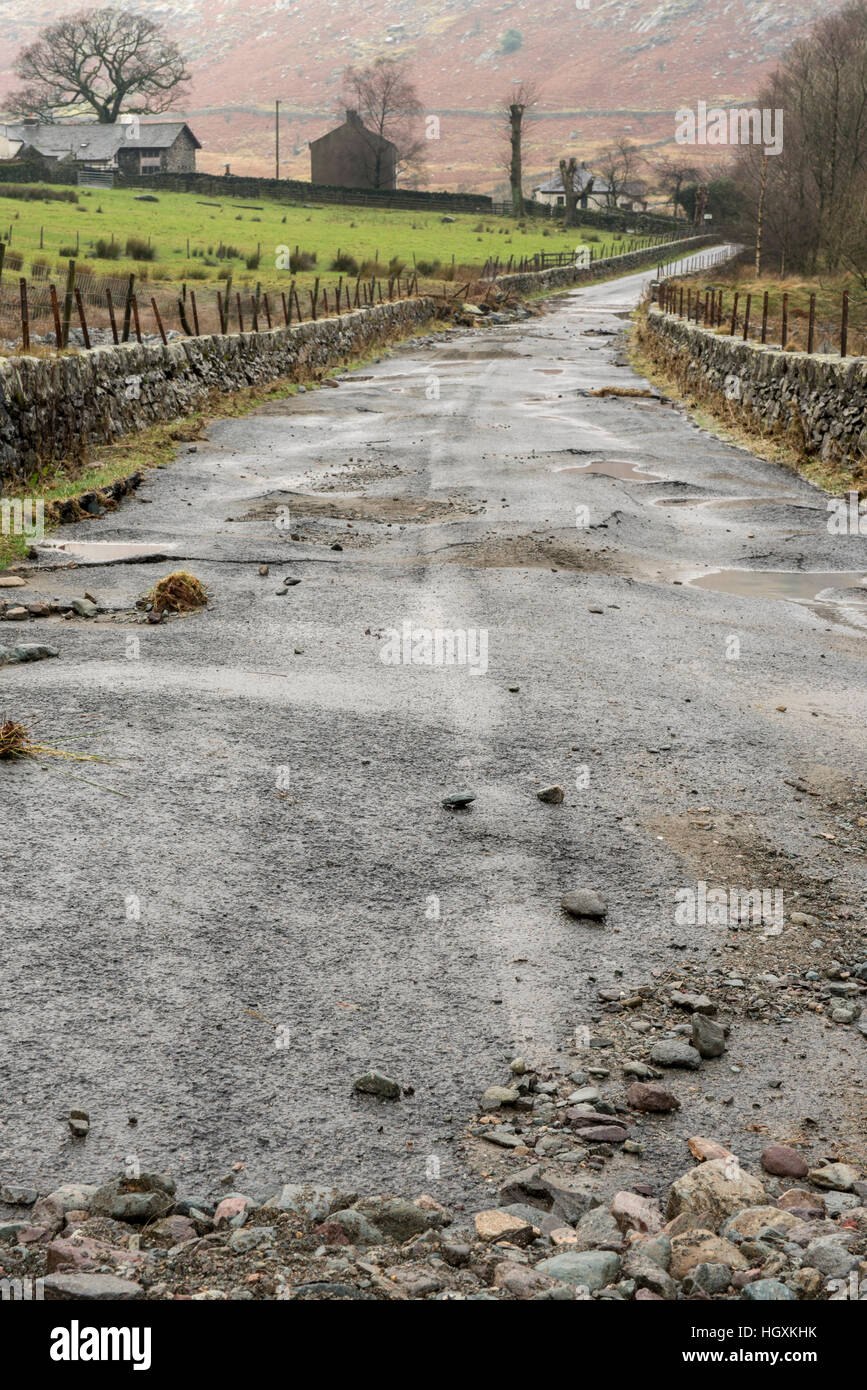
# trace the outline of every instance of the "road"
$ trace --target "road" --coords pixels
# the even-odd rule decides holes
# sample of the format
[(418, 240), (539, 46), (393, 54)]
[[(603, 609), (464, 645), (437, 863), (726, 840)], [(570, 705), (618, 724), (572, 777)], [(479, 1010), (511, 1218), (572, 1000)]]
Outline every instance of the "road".
[[(21, 623), (17, 639), (56, 641), (61, 659), (2, 671), (4, 709), (46, 744), (101, 753), (112, 762), (6, 765), (0, 785), (3, 957), (1, 1178), (46, 1186), (58, 1179), (103, 1179), (131, 1152), (147, 1170), (173, 1170), (184, 1190), (213, 1195), (233, 1163), (244, 1163), (236, 1188), (262, 1198), (279, 1181), (334, 1179), (360, 1190), (433, 1191), (444, 1200), (473, 1200), (485, 1186), (458, 1146), (482, 1089), (504, 1078), (504, 1058), (567, 1059), (578, 1029), (605, 1027), (598, 989), (691, 976), (709, 986), (739, 975), (745, 995), (725, 1059), (707, 1064), (684, 1109), (627, 1175), (663, 1183), (687, 1166), (684, 1136), (697, 1132), (734, 1142), (745, 1159), (810, 1116), (818, 1140), (864, 1146), (864, 1038), (807, 1010), (792, 1018), (747, 1007), (759, 975), (833, 963), (839, 934), (864, 928), (864, 676), (867, 537), (829, 535), (825, 496), (794, 474), (707, 434), (664, 398), (591, 394), (604, 387), (648, 391), (615, 339), (649, 276), (638, 275), (558, 296), (535, 319), (410, 343), (339, 381), (213, 426), (109, 517), (62, 529), (60, 541), (150, 543), (196, 573), (212, 594), (206, 611), (156, 627), (142, 625), (134, 600), (170, 567), (164, 562), (39, 568), (25, 593), (42, 598), (91, 593), (106, 611), (98, 618)], [(676, 893), (701, 882), (785, 889), (787, 921), (781, 935), (674, 921)], [(470, 634), (467, 665), (388, 663), (403, 627)], [(602, 894), (609, 912), (601, 929), (565, 915), (561, 894), (584, 885)], [(413, 1090), (394, 1103), (352, 1095), (351, 1079), (375, 1066)], [(65, 1117), (77, 1105), (92, 1117), (86, 1142), (71, 1139)], [(444, 809), (442, 797), (467, 787), (477, 798), (467, 810)], [(535, 792), (553, 782), (566, 789), (563, 805), (542, 804)], [(819, 917), (819, 928), (788, 923), (797, 907)]]

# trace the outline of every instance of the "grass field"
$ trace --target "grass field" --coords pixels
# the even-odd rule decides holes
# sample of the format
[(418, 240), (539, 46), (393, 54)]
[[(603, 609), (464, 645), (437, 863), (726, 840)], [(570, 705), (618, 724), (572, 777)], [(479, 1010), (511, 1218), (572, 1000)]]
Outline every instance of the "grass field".
[[(298, 284), (306, 288), (317, 274), (329, 273), (338, 252), (351, 257), (370, 274), (419, 270), (419, 278), (450, 280), (465, 268), (478, 271), (490, 257), (504, 262), (542, 251), (570, 251), (582, 243), (592, 245), (597, 256), (631, 249), (632, 239), (588, 228), (564, 230), (559, 226), (461, 213), (444, 223), (441, 213), (361, 208), (336, 205), (310, 207), (266, 200), (252, 206), (247, 200), (227, 198), (216, 204), (192, 194), (156, 192), (157, 202), (137, 202), (135, 191), (76, 189), (77, 202), (8, 197), (16, 185), (0, 185), (0, 240), (8, 242), (7, 267), (17, 275), (35, 275), (58, 279), (72, 250), (83, 273), (120, 275), (135, 271), (140, 279), (176, 285), (184, 281), (218, 282), (231, 269), (235, 285), (261, 284), (266, 288), (286, 287), (290, 272), (276, 268), (277, 248), (283, 246), (317, 258), (297, 273)], [(150, 260), (125, 253), (130, 236), (146, 244)]]

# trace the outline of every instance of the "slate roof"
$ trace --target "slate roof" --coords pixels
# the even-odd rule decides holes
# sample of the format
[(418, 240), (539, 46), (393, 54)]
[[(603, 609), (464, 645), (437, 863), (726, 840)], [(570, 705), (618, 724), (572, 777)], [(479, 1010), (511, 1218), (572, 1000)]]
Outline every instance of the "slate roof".
[(60, 159), (71, 157), (78, 161), (108, 161), (114, 159), (119, 149), (125, 146), (133, 148), (170, 148), (183, 130), (188, 130), (198, 148), (202, 147), (185, 122), (140, 123), (138, 139), (130, 138), (130, 127), (126, 123), (104, 124), (95, 122), (41, 123), (17, 122), (0, 127), (10, 140), (20, 140), (46, 156)]

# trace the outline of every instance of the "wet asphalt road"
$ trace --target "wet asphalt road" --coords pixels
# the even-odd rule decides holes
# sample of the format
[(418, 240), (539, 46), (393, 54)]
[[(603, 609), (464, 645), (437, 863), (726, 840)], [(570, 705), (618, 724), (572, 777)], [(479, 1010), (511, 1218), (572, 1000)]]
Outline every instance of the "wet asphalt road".
[[(95, 595), (108, 618), (19, 624), (17, 639), (56, 641), (62, 659), (3, 670), (3, 706), (45, 743), (106, 753), (116, 765), (14, 765), (0, 782), (2, 915), (0, 1178), (48, 1187), (57, 1179), (104, 1179), (132, 1151), (144, 1168), (174, 1171), (183, 1189), (213, 1196), (233, 1162), (246, 1164), (236, 1188), (262, 1198), (279, 1180), (334, 1179), (362, 1191), (431, 1189), (426, 1158), (440, 1158), (439, 1197), (474, 1199), (483, 1189), (455, 1148), (482, 1089), (502, 1079), (505, 1056), (566, 1057), (576, 1026), (597, 1026), (599, 986), (634, 985), (687, 963), (733, 968), (724, 928), (672, 926), (674, 891), (701, 878), (729, 883), (739, 856), (760, 885), (762, 863), (784, 854), (797, 886), (860, 913), (865, 889), (864, 855), (823, 801), (794, 801), (788, 780), (812, 777), (844, 801), (864, 782), (866, 537), (828, 535), (825, 496), (795, 475), (707, 435), (664, 400), (587, 394), (603, 386), (642, 388), (615, 338), (648, 276), (642, 275), (561, 296), (534, 319), (409, 346), (326, 387), (211, 426), (207, 439), (148, 477), (139, 497), (103, 520), (63, 529), (61, 540), (156, 542), (199, 576), (214, 596), (206, 612), (156, 628), (133, 624), (135, 598), (169, 568), (166, 563), (39, 571), (26, 596)], [(725, 1060), (707, 1063), (682, 1115), (665, 1123), (631, 1176), (662, 1182), (687, 1167), (685, 1134), (713, 1134), (749, 1158), (768, 1139), (743, 1134), (758, 1110), (775, 1136), (808, 1112), (828, 1140), (861, 1134), (865, 1039), (803, 1015), (790, 1029), (743, 1018)], [(486, 633), (486, 669), (384, 663), (387, 633), (404, 626)], [(820, 604), (719, 591), (689, 582), (725, 569), (847, 572)], [(601, 931), (567, 918), (558, 905), (565, 889), (586, 885), (603, 894), (610, 912)], [(395, 1105), (351, 1095), (351, 1078), (374, 1065), (415, 1089)], [(757, 968), (776, 969), (800, 927), (758, 949)], [(71, 1140), (64, 1120), (72, 1105), (89, 1110), (92, 1128), (84, 1145)], [(446, 811), (440, 798), (468, 786), (478, 798), (467, 812)], [(723, 838), (695, 828), (697, 806), (734, 830)], [(563, 806), (540, 804), (535, 790), (555, 781), (567, 790)], [(796, 593), (804, 579), (769, 580), (769, 592)], [(712, 1097), (735, 1094), (724, 1114)]]

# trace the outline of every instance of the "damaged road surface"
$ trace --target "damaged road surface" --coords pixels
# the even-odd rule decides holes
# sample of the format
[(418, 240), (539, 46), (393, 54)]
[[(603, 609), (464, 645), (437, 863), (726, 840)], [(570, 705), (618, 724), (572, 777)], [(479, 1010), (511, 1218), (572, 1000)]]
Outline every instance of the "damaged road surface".
[[(53, 533), (67, 550), (44, 555), (14, 599), (55, 605), (82, 593), (125, 622), (21, 620), (13, 640), (50, 643), (60, 659), (2, 669), (2, 707), (48, 745), (82, 736), (112, 767), (4, 765), (0, 781), (3, 980), (1, 1169), (7, 1183), (105, 1182), (126, 1156), (216, 1200), (232, 1186), (263, 1200), (280, 1182), (334, 1182), (358, 1192), (432, 1193), (441, 1202), (490, 1203), (491, 1184), (546, 1153), (605, 1193), (643, 1182), (658, 1197), (689, 1162), (686, 1138), (711, 1135), (750, 1165), (769, 1143), (796, 1142), (810, 1163), (865, 1160), (865, 769), (864, 765), (867, 538), (828, 534), (825, 496), (797, 476), (705, 434), (623, 363), (617, 332), (648, 278), (640, 275), (563, 295), (532, 320), (416, 340), (340, 382), (213, 425), (206, 439), (150, 475), (116, 513)], [(478, 1123), (481, 1093), (506, 1082), (515, 1056), (572, 1089), (581, 1073), (615, 1114), (642, 1064), (677, 1093), (675, 1113), (630, 1115), (630, 1143), (580, 1141), (580, 1124), (558, 1139), (554, 1101), (542, 1124), (508, 1100)], [(203, 611), (148, 627), (135, 601), (173, 568), (190, 569), (211, 594)], [(687, 1046), (695, 1025), (676, 995), (710, 998), (728, 1035), (706, 1058)], [(564, 911), (562, 897), (585, 889), (601, 900), (602, 913)], [(756, 891), (769, 913), (744, 912), (738, 890)], [(724, 582), (732, 571), (766, 572), (768, 584)], [(108, 541), (137, 564), (77, 546)], [(372, 1071), (399, 1084), (394, 1090), (352, 1082)], [(87, 1137), (69, 1131), (70, 1110), (88, 1112)], [(778, 580), (813, 570), (819, 588)], [(670, 1067), (685, 1046), (697, 1065)]]

